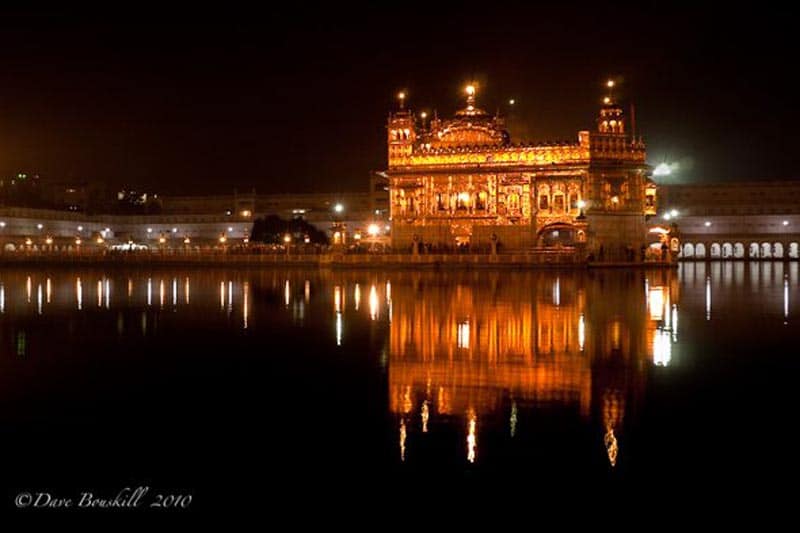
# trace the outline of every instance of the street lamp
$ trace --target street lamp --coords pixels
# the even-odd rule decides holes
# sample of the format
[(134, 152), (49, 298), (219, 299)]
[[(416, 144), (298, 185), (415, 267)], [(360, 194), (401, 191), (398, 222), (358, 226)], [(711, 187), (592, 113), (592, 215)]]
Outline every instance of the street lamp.
[(577, 203), (577, 207), (580, 209), (579, 214), (577, 218), (580, 219), (584, 219), (586, 218), (584, 212), (584, 210), (587, 204), (584, 200), (579, 200)]
[(337, 214), (341, 214), (344, 210), (344, 208), (343, 204), (339, 203), (338, 203), (334, 205), (334, 210)]

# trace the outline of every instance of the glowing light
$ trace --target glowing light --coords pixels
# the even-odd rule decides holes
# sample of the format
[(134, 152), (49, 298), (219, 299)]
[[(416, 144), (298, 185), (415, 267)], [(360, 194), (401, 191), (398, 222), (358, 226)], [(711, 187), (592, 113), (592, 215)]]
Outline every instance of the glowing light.
[(608, 88), (613, 88), (615, 86), (615, 82), (612, 80), (608, 80), (606, 84)]
[(225, 235), (221, 235), (219, 238), (219, 242), (224, 244), (225, 242), (226, 244), (227, 239)]
[(5, 228), (6, 226), (6, 222), (4, 221), (0, 221), (0, 228)]
[(467, 446), (467, 459), (470, 463), (474, 463), (476, 458), (477, 444), (476, 428), (477, 424), (477, 418), (473, 409), (468, 410), (468, 425)]
[(249, 307), (249, 282), (245, 281), (243, 285), (243, 329), (248, 329)]
[(177, 278), (173, 278), (172, 283), (172, 303), (173, 307), (177, 306)]
[(553, 303), (556, 307), (560, 305), (560, 278), (557, 277), (554, 283), (553, 284)]
[(422, 429), (423, 433), (427, 433), (428, 429), (429, 413), (429, 401), (425, 400), (422, 405), (421, 411)]
[(605, 97), (603, 100), (604, 104), (608, 105), (609, 104), (611, 103), (611, 98), (609, 97)]
[(147, 306), (151, 306), (152, 304), (152, 279), (148, 278), (146, 287), (147, 301)]
[(76, 293), (77, 309), (80, 310), (82, 309), (82, 285), (80, 277), (76, 278)]
[(43, 229), (43, 224), (39, 223), (35, 226), (40, 230)]
[(45, 239), (45, 243), (48, 245), (51, 245), (53, 242), (53, 238), (49, 236)]
[(31, 238), (26, 238), (25, 243), (25, 245), (30, 246), (34, 243), (33, 242)]
[(5, 293), (4, 284), (0, 284), (0, 313), (4, 313), (5, 307)]
[(178, 228), (174, 227), (173, 227), (171, 231), (173, 232), (171, 233), (176, 233), (178, 232)]
[(579, 348), (582, 352), (584, 350), (585, 342), (585, 321), (584, 316), (582, 313), (579, 318), (578, 329), (578, 334)]
[(46, 303), (51, 303), (51, 294), (52, 290), (51, 285), (51, 279), (47, 277), (46, 282)]
[(183, 244), (190, 244), (191, 241), (189, 237), (187, 237), (189, 236), (185, 237), (183, 242), (185, 243)]
[(673, 217), (677, 217), (679, 213), (676, 209), (672, 209), (671, 211), (670, 209), (670, 215)]
[(663, 287), (657, 286), (649, 288), (649, 311), (650, 319), (657, 321), (663, 319), (664, 305), (664, 296), (665, 288)]
[(706, 320), (710, 320), (711, 318), (712, 303), (711, 280), (710, 276), (706, 278), (705, 289), (705, 302)]
[(160, 236), (159, 238), (159, 242), (160, 244), (164, 244), (166, 242), (166, 238), (164, 236)]
[(470, 326), (469, 321), (460, 322), (457, 326), (457, 344), (458, 348), (468, 349), (470, 346)]
[(337, 346), (341, 346), (342, 342), (343, 325), (342, 318), (342, 313), (337, 311), (336, 318), (336, 342)]
[(75, 244), (78, 246), (80, 246), (82, 244), (82, 240), (80, 238), (76, 238), (75, 240)]
[(672, 218), (670, 214), (668, 213), (664, 213), (662, 217), (663, 219), (668, 221), (669, 220)]
[(583, 200), (579, 200), (577, 203), (577, 207), (580, 209), (584, 209), (585, 208), (587, 204), (586, 201)]
[(344, 208), (343, 204), (339, 203), (337, 203), (336, 205), (335, 203), (334, 209), (336, 213), (341, 213), (343, 212)]
[(671, 360), (671, 345), (669, 332), (659, 327), (655, 333), (653, 349), (653, 361), (656, 366), (668, 366)]
[(304, 243), (307, 244), (311, 242), (311, 240), (309, 236), (307, 234), (304, 238)]
[(304, 297), (306, 302), (310, 302), (310, 282), (309, 280), (305, 280), (304, 287)]
[(289, 243), (290, 243), (292, 239), (290, 235), (288, 234), (287, 234), (283, 237), (283, 241), (288, 244)]
[(286, 280), (284, 286), (284, 302), (287, 307), (290, 305), (290, 297), (291, 295), (290, 284), (289, 280)]
[(41, 315), (42, 313), (42, 305), (43, 301), (42, 286), (40, 282), (37, 286), (37, 313)]
[(378, 225), (373, 223), (369, 225), (367, 229), (367, 233), (372, 237), (375, 237), (380, 231), (380, 229)]
[(220, 308), (224, 310), (225, 304), (225, 285), (224, 281), (220, 281)]
[(422, 112), (421, 111), (420, 116), (423, 120), (427, 118), (427, 114), (426, 112)]
[(515, 99), (510, 99), (509, 101), (509, 105), (513, 106), (514, 104), (515, 106)]
[(613, 428), (608, 427), (606, 433), (604, 437), (604, 442), (609, 460), (611, 466), (614, 467), (616, 464), (618, 453), (618, 443), (616, 438), (614, 434)]
[(357, 232), (353, 236), (354, 240), (358, 240), (357, 241), (361, 239), (361, 234)]
[(783, 226), (787, 226), (789, 225), (789, 221), (788, 220), (784, 220), (782, 223)]
[(517, 406), (516, 401), (513, 401), (511, 406), (510, 423), (510, 435), (512, 438), (515, 436), (517, 427), (518, 417), (518, 410)]
[(148, 227), (146, 231), (147, 231), (148, 234), (152, 233), (153, 229)]
[(401, 417), (401, 421), (399, 431), (399, 439), (400, 455), (401, 461), (405, 461), (405, 444), (407, 436), (407, 432), (405, 422)]
[(379, 309), (379, 304), (376, 286), (372, 285), (370, 289), (369, 300), (370, 316), (371, 320), (375, 320), (377, 318)]
[(241, 216), (247, 218), (249, 218), (252, 214), (253, 213), (249, 210), (244, 210), (241, 212)]
[(229, 232), (233, 232), (233, 227), (228, 227), (227, 230)]
[(165, 299), (165, 286), (164, 281), (162, 278), (159, 283), (159, 304), (162, 309), (164, 307)]
[(398, 93), (397, 98), (402, 101), (406, 98), (407, 94), (403, 91), (402, 91)]
[(612, 196), (611, 201), (612, 203), (617, 204), (619, 203), (619, 197), (615, 195), (616, 196)]
[(704, 224), (705, 227), (709, 227), (713, 224), (709, 221), (705, 221)]
[(467, 192), (462, 192), (458, 194), (458, 196), (459, 200), (465, 203), (469, 201), (470, 199), (470, 194)]
[(664, 235), (665, 234), (669, 234), (670, 230), (669, 229), (658, 226), (648, 229), (649, 233), (656, 233)]
[(340, 313), (342, 309), (341, 286), (334, 286), (334, 309), (336, 313)]
[(355, 310), (358, 311), (360, 306), (361, 293), (360, 289), (360, 286), (357, 282), (355, 285), (354, 292), (354, 298)]
[(96, 240), (97, 244), (102, 244), (104, 243), (104, 239), (100, 236), (98, 236)]
[(30, 303), (31, 301), (32, 285), (32, 281), (30, 276), (28, 276), (26, 282), (26, 297), (27, 303)]
[(671, 166), (667, 163), (659, 163), (653, 171), (653, 176), (667, 176), (671, 174), (672, 170)]
[(185, 277), (185, 285), (184, 289), (185, 295), (185, 303), (188, 305), (190, 302), (190, 284), (189, 277)]
[(472, 96), (475, 94), (476, 90), (475, 86), (470, 84), (466, 86), (465, 91), (467, 95)]
[(784, 319), (788, 319), (789, 309), (789, 283), (788, 279), (784, 279)]

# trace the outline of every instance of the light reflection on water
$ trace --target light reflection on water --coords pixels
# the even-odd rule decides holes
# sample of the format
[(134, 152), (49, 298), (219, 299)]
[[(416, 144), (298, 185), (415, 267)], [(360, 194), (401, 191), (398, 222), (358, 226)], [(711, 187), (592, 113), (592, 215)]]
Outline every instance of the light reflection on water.
[[(434, 460), (446, 451), (465, 467), (474, 468), (531, 439), (544, 440), (542, 414), (550, 412), (587, 430), (587, 454), (602, 452), (606, 468), (614, 469), (625, 461), (630, 428), (635, 426), (653, 381), (685, 363), (697, 351), (698, 339), (709, 340), (718, 323), (729, 326), (757, 319), (765, 328), (792, 323), (798, 279), (797, 263), (684, 263), (677, 271), (503, 272), (433, 272), (221, 271), (109, 272), (0, 270), (1, 357), (35, 359), (54, 349), (45, 336), (63, 340), (89, 332), (120, 338), (185, 335), (199, 328), (209, 328), (221, 335), (255, 335), (280, 325), (295, 327), (327, 343), (326, 356), (355, 358), (356, 351), (366, 351), (383, 386), (381, 398), (365, 398), (365, 402), (386, 402), (394, 458), (404, 465)], [(70, 328), (70, 333), (43, 330), (38, 323), (54, 315), (65, 320), (47, 322), (47, 328)], [(437, 439), (455, 444), (431, 448), (428, 443)], [(291, 351), (283, 340), (274, 350)], [(153, 306), (153, 290), (158, 290), (158, 306)], [(366, 335), (370, 342), (359, 344), (356, 339)], [(84, 306), (84, 297), (98, 306)], [(344, 361), (339, 372), (349, 372)]]

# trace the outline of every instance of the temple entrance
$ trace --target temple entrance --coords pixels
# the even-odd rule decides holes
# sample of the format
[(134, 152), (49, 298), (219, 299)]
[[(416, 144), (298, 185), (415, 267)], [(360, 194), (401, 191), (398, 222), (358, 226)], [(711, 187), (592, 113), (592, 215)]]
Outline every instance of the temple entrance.
[(577, 238), (577, 234), (576, 230), (572, 225), (564, 223), (555, 223), (544, 226), (538, 233), (538, 245), (545, 247), (566, 247), (575, 245)]

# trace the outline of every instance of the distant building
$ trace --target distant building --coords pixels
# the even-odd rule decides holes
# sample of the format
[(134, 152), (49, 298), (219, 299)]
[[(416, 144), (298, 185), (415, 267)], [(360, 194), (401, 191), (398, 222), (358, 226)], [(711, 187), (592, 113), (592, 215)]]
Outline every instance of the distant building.
[(752, 181), (741, 182), (670, 185), (659, 185), (660, 199), (659, 221), (664, 225), (675, 224), (682, 243), (680, 253), (681, 259), (800, 259), (800, 181)]
[(610, 259), (624, 258), (647, 241), (646, 216), (655, 213), (656, 187), (650, 179), (644, 143), (629, 130), (628, 118), (620, 106), (609, 94), (599, 112), (596, 131), (579, 131), (575, 142), (514, 143), (505, 127), (504, 118), (486, 113), (476, 105), (476, 87), (468, 86), (466, 106), (449, 119), (433, 118), (428, 126), (407, 109), (390, 114), (387, 125), (388, 170), (393, 239), (395, 247), (406, 248), (416, 241), (442, 247), (465, 245), (485, 247), (495, 240), (511, 251), (556, 246), (584, 246), (590, 253)]

